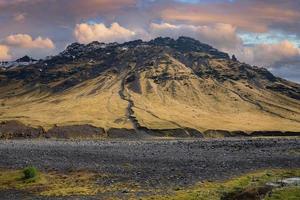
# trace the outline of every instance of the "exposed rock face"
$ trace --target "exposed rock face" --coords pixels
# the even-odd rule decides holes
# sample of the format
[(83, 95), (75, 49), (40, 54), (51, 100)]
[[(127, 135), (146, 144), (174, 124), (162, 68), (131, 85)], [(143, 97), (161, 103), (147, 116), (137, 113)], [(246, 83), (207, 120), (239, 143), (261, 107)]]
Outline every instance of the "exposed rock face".
[(276, 136), (274, 137), (279, 136), (300, 136), (300, 132), (291, 132), (275, 131), (255, 131), (251, 133), (251, 136), (269, 136), (273, 137)]
[(127, 139), (134, 138), (139, 138), (139, 136), (134, 129), (124, 129), (112, 128), (108, 130), (107, 135), (110, 138), (129, 138)]
[(156, 129), (152, 130), (148, 130), (147, 133), (153, 136), (164, 137), (171, 137), (184, 138), (191, 137), (198, 138), (202, 138), (203, 136), (204, 135), (200, 132), (194, 129), (188, 128), (179, 128), (177, 129), (162, 129), (160, 130)]
[[(177, 39), (165, 38), (157, 38), (148, 42), (140, 40), (128, 42), (122, 44), (114, 43), (107, 44), (95, 42), (86, 45), (77, 43), (72, 44), (59, 54), (26, 66), (4, 70), (0, 70), (0, 120), (18, 119), (23, 122), (37, 126), (50, 127), (56, 124), (92, 124), (97, 127), (104, 127), (112, 137), (123, 135), (120, 130), (128, 133), (139, 133), (140, 138), (144, 133), (162, 135), (169, 134), (169, 129), (175, 135), (183, 137), (192, 135), (219, 134), (225, 136), (246, 135), (254, 131), (270, 131), (277, 130), (281, 132), (289, 131), (294, 132), (300, 131), (300, 85), (276, 77), (266, 69), (239, 62), (235, 57), (230, 58), (228, 54), (188, 37), (181, 37)], [(241, 130), (234, 133), (230, 130)], [(217, 132), (211, 130), (225, 130)]]
[(111, 128), (106, 131), (102, 128), (92, 126), (87, 124), (81, 125), (55, 126), (47, 131), (45, 131), (42, 127), (36, 128), (24, 125), (23, 123), (16, 121), (6, 121), (0, 123), (0, 139), (22, 139), (27, 138), (31, 139), (38, 138), (50, 138), (73, 139), (98, 139), (102, 138), (123, 139), (144, 139), (148, 137), (163, 137), (186, 138), (197, 138), (230, 137), (263, 137), (286, 136), (300, 136), (300, 132), (267, 131), (256, 131), (247, 133), (243, 131), (210, 130), (207, 130), (203, 133), (195, 129), (188, 128), (166, 129), (149, 129), (142, 127), (139, 129), (145, 134), (141, 134), (134, 129), (118, 128)]
[(67, 139), (74, 138), (96, 138), (105, 137), (105, 131), (103, 128), (99, 128), (89, 125), (71, 125), (69, 126), (56, 126), (47, 131), (46, 136), (46, 137), (53, 138), (63, 138)]
[(27, 126), (17, 121), (6, 121), (0, 123), (0, 139), (5, 139), (28, 138), (36, 138), (44, 136), (45, 132), (43, 129), (44, 128), (33, 128), (29, 126)]
[(34, 59), (26, 55), (26, 56), (23, 57), (16, 60), (16, 62), (25, 62), (30, 63), (28, 62), (33, 62), (38, 61)]
[(217, 130), (208, 130), (204, 132), (204, 137), (267, 137), (286, 136), (300, 136), (300, 132), (293, 132), (275, 131), (256, 131), (252, 132), (236, 131)]

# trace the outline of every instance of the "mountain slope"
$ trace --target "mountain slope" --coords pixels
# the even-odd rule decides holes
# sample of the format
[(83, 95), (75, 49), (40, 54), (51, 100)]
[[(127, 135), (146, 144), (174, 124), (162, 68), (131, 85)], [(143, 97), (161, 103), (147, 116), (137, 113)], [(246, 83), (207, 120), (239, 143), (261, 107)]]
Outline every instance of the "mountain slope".
[(227, 54), (219, 51), (208, 45), (187, 37), (181, 37), (176, 40), (168, 38), (160, 38), (147, 42), (139, 40), (120, 44), (115, 43), (109, 44), (95, 42), (85, 45), (74, 43), (60, 54), (32, 65), (0, 71), (0, 121), (11, 120), (17, 120), (33, 126), (43, 126), (46, 130), (55, 125), (89, 124), (107, 129), (112, 128), (120, 128), (133, 129), (143, 135), (145, 129), (167, 129), (190, 128), (202, 131), (211, 129), (215, 130), (246, 131), (266, 131), (270, 130), (287, 131), (300, 131), (300, 85), (275, 77), (264, 68), (254, 67), (229, 58)]

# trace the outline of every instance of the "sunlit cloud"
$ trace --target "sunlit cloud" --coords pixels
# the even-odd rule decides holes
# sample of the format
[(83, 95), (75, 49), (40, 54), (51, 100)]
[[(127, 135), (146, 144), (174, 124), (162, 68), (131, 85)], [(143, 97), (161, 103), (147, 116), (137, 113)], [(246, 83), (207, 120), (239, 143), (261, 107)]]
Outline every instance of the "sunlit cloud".
[(9, 51), (11, 51), (8, 49), (10, 48), (4, 45), (1, 45), (0, 43), (0, 60), (7, 60), (11, 59), (11, 56)]
[(151, 23), (150, 28), (150, 34), (153, 37), (160, 37), (158, 36), (171, 37), (176, 38), (180, 36), (188, 36), (197, 39), (201, 41), (212, 45), (220, 49), (225, 50), (235, 48), (241, 44), (241, 39), (237, 36), (235, 27), (229, 24), (223, 24), (205, 25), (199, 26), (184, 24), (179, 24), (161, 23), (159, 24), (155, 23)]
[(34, 39), (29, 35), (25, 34), (16, 34), (14, 35), (10, 35), (5, 38), (4, 43), (10, 46), (24, 48), (30, 48), (28, 49), (35, 48), (47, 48), (51, 49), (55, 47), (54, 44), (51, 39), (47, 38), (38, 37)]
[(276, 25), (285, 23), (286, 24), (298, 23), (300, 16), (298, 9), (289, 4), (290, 1), (283, 5), (274, 3), (269, 3), (261, 1), (254, 0), (252, 1), (247, 0), (234, 3), (227, 2), (196, 5), (192, 5), (188, 4), (169, 6), (165, 8), (161, 11), (161, 15), (164, 20), (171, 21), (179, 21), (189, 23), (199, 24), (214, 23), (222, 23), (231, 24), (241, 29), (254, 32), (264, 32), (268, 31), (271, 27)]
[(25, 20), (26, 16), (26, 14), (24, 13), (18, 13), (14, 15), (14, 20), (17, 22), (21, 22)]
[(118, 23), (112, 23), (110, 27), (106, 27), (105, 24), (101, 23), (97, 24), (91, 24), (83, 23), (81, 24), (77, 24), (74, 31), (74, 34), (77, 40), (78, 41), (82, 43), (88, 43), (93, 41), (108, 42), (113, 42), (117, 41), (119, 42), (123, 41), (127, 41), (133, 38), (136, 34), (136, 33), (119, 25)]
[(274, 67), (276, 63), (281, 61), (286, 60), (300, 56), (300, 49), (295, 45), (291, 42), (287, 40), (285, 40), (275, 44), (258, 44), (251, 47), (243, 47), (243, 48), (239, 53), (237, 50), (237, 53), (242, 60), (246, 62), (260, 66), (270, 67), (270, 68)]

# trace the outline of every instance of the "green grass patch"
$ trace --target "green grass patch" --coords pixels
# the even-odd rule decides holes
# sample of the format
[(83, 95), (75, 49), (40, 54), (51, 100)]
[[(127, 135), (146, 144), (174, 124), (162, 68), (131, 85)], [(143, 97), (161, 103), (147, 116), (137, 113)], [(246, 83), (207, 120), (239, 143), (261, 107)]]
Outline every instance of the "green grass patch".
[(271, 195), (270, 196), (265, 198), (265, 200), (299, 200), (300, 198), (300, 187), (290, 187), (286, 188), (282, 188), (273, 190)]
[[(256, 188), (264, 186), (267, 182), (275, 182), (283, 178), (296, 177), (300, 177), (300, 169), (296, 169), (294, 170), (264, 170), (259, 172), (251, 173), (231, 179), (226, 181), (220, 182), (204, 182), (192, 187), (191, 188), (173, 192), (173, 195), (164, 195), (166, 196), (159, 195), (146, 198), (144, 199), (159, 200), (208, 200), (221, 200), (227, 195), (231, 193), (237, 193), (246, 190), (250, 191)], [(290, 195), (290, 199), (297, 199), (295, 195), (298, 195), (298, 193), (283, 189), (276, 191), (277, 196)], [(296, 187), (292, 190), (300, 190), (300, 187)], [(270, 197), (270, 200), (277, 199), (274, 197)], [(286, 198), (281, 198), (282, 200), (286, 200)]]

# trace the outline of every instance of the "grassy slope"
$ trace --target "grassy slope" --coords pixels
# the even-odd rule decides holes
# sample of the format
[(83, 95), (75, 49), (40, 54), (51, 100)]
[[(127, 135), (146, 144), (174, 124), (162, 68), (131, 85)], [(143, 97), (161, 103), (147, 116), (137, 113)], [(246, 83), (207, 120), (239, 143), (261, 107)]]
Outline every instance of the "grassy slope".
[[(247, 81), (234, 81), (221, 84), (211, 79), (201, 79), (194, 74), (191, 69), (169, 56), (167, 62), (163, 62), (159, 65), (150, 67), (146, 71), (139, 72), (137, 80), (125, 87), (135, 105), (134, 110), (137, 118), (141, 124), (149, 128), (161, 129), (166, 128), (191, 127), (203, 131), (209, 129), (238, 130), (250, 131), (261, 130), (300, 131), (300, 102), (279, 94), (261, 89), (252, 84), (249, 88)], [(34, 126), (42, 126), (47, 129), (54, 125), (89, 124), (105, 128), (115, 127), (120, 128), (133, 128), (126, 116), (127, 101), (122, 100), (119, 95), (122, 76), (104, 74), (96, 78), (86, 81), (61, 93), (51, 94), (48, 89), (37, 85), (35, 88), (28, 88), (20, 83), (10, 84), (0, 89), (0, 121), (15, 119)], [(171, 78), (158, 84), (148, 77), (161, 75), (168, 74)], [(226, 68), (226, 65), (219, 62), (212, 62), (211, 65), (217, 65)], [(47, 87), (53, 87), (60, 83), (54, 82)]]
[[(63, 93), (59, 93), (55, 95), (51, 95), (40, 93), (39, 91), (35, 91), (22, 96), (18, 96), (2, 101), (6, 105), (1, 107), (2, 115), (0, 115), (0, 120), (5, 120), (16, 119), (28, 124), (35, 126), (42, 126), (47, 129), (51, 127), (55, 124), (59, 125), (80, 124), (91, 124), (96, 126), (105, 128), (114, 127), (122, 127), (131, 128), (131, 124), (126, 120), (126, 112), (127, 102), (122, 100), (118, 94), (120, 82), (116, 79), (112, 87), (106, 88), (98, 83), (99, 81), (96, 77), (96, 79), (88, 81)], [(101, 91), (96, 89), (101, 86)]]
[[(300, 119), (300, 102), (278, 94), (260, 90), (254, 87), (251, 89), (245, 86), (247, 84), (240, 82), (235, 82), (222, 85), (210, 79), (203, 80), (193, 75), (191, 71), (174, 60), (168, 67), (163, 64), (140, 75), (139, 83), (141, 89), (140, 93), (130, 92), (137, 108), (135, 109), (137, 117), (145, 126), (155, 128), (167, 127), (172, 128), (178, 127), (178, 123), (183, 127), (192, 127), (201, 130), (211, 129), (242, 130), (250, 131), (257, 130), (281, 130), (300, 131), (300, 123), (296, 121)], [(168, 80), (163, 84), (159, 85), (148, 79), (149, 74), (166, 73), (166, 72), (176, 78), (178, 74), (188, 76), (190, 79), (182, 80)], [(248, 95), (245, 101), (244, 95)], [(257, 103), (261, 104), (258, 107)], [(260, 106), (264, 109), (263, 111)]]

